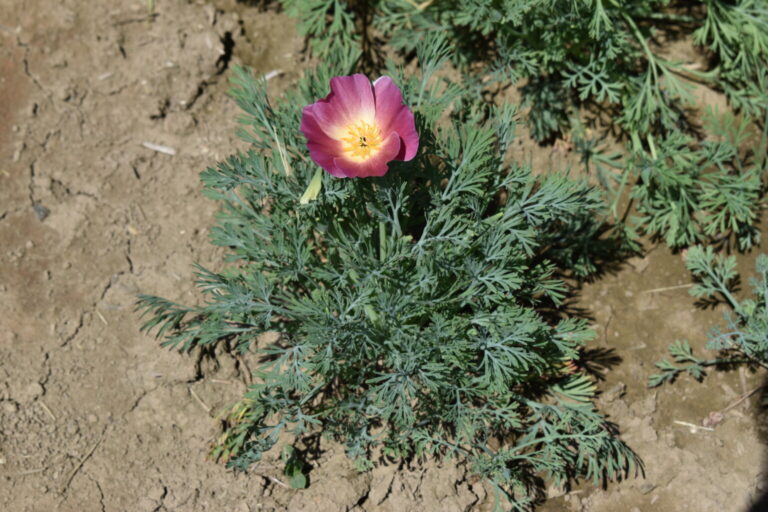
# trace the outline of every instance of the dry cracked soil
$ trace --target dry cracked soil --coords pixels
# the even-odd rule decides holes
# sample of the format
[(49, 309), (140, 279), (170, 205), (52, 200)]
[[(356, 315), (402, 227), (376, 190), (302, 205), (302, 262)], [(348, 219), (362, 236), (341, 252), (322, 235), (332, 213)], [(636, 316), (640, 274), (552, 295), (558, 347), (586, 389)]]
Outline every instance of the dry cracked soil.
[[(451, 462), (382, 466), (360, 475), (338, 447), (327, 441), (311, 472), (308, 490), (287, 489), (277, 456), (267, 457), (248, 474), (234, 474), (206, 457), (210, 441), (220, 432), (215, 413), (240, 396), (248, 379), (247, 362), (224, 353), (209, 357), (177, 354), (160, 348), (156, 340), (139, 332), (141, 321), (133, 309), (136, 293), (153, 293), (187, 303), (196, 301), (192, 263), (220, 266), (223, 253), (206, 242), (216, 205), (201, 196), (198, 172), (245, 146), (233, 136), (237, 109), (225, 93), (232, 64), (248, 64), (258, 73), (279, 72), (270, 82), (270, 94), (278, 98), (308, 64), (293, 20), (280, 12), (233, 0), (161, 0), (149, 19), (144, 0), (0, 0), (0, 510), (9, 512), (298, 511), (490, 511), (494, 499), (462, 466)], [(761, 383), (762, 375), (745, 372), (714, 372), (701, 384), (685, 379), (673, 386), (649, 391), (645, 381), (669, 342), (679, 337), (699, 341), (722, 312), (696, 308), (685, 287), (690, 279), (681, 256), (649, 244), (647, 253), (581, 290), (581, 306), (590, 311), (600, 335), (591, 348), (604, 354), (601, 405), (645, 463), (645, 476), (599, 487), (583, 484), (567, 490), (550, 489), (544, 511), (756, 511), (766, 483), (763, 439), (767, 426), (753, 397), (730, 410), (714, 430), (693, 429), (678, 422), (697, 423)], [(524, 145), (534, 163), (552, 158), (549, 149)], [(748, 273), (754, 256), (740, 259), (741, 270)], [(172, 149), (173, 154), (146, 147), (145, 142)]]

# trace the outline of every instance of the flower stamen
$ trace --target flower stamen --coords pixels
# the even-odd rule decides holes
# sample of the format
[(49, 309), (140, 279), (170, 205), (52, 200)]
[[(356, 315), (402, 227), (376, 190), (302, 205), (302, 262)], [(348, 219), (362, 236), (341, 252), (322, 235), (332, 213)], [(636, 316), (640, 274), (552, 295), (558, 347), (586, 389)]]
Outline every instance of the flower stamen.
[(350, 157), (357, 160), (366, 160), (374, 155), (380, 150), (382, 142), (380, 132), (378, 127), (365, 121), (359, 121), (358, 123), (347, 126), (345, 131), (347, 136), (341, 138), (343, 145), (343, 151)]

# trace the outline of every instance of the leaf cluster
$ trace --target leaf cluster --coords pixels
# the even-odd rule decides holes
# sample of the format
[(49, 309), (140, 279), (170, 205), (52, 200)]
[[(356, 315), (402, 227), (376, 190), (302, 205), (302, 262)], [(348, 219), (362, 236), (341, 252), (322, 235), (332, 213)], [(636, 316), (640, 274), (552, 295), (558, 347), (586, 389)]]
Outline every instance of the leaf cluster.
[[(325, 173), (319, 197), (302, 205), (300, 198), (316, 170), (298, 128), (302, 106), (328, 94), (329, 77), (351, 72), (355, 55), (333, 53), (274, 106), (267, 96), (265, 84), (240, 68), (235, 74), (233, 95), (244, 112), (242, 136), (253, 145), (249, 151), (233, 156), (202, 174), (206, 195), (222, 204), (210, 241), (229, 250), (228, 264), (221, 272), (198, 268), (197, 285), (207, 298), (201, 306), (185, 307), (155, 296), (142, 296), (139, 306), (150, 316), (144, 328), (156, 328), (167, 346), (184, 350), (224, 343), (260, 356), (257, 381), (227, 416), (228, 428), (213, 452), (235, 468), (246, 469), (288, 434), (299, 440), (319, 432), (339, 440), (362, 469), (372, 466), (377, 454), (398, 459), (438, 456), (461, 458), (519, 510), (527, 509), (536, 496), (534, 476), (543, 474), (560, 486), (579, 476), (598, 481), (638, 471), (639, 461), (593, 404), (594, 388), (588, 376), (567, 370), (567, 362), (578, 357), (582, 345), (594, 335), (584, 320), (543, 314), (556, 309), (569, 291), (556, 272), (565, 269), (588, 271), (590, 255), (584, 234), (603, 232), (597, 224), (605, 209), (598, 190), (557, 172), (534, 177), (529, 167), (507, 159), (517, 122), (515, 107), (507, 106), (487, 111), (469, 106), (461, 86), (432, 77), (449, 53), (445, 40), (431, 40), (418, 45), (421, 72), (407, 74), (394, 67), (389, 70), (414, 112), (421, 139), (419, 155), (410, 162), (393, 162), (385, 178), (337, 179)], [(293, 451), (288, 452), (290, 475), (303, 485)], [(266, 345), (261, 341), (265, 333), (277, 333), (277, 341)]]
[(718, 358), (708, 360), (695, 357), (688, 341), (677, 341), (669, 348), (673, 361), (664, 360), (655, 364), (662, 372), (649, 377), (649, 385), (653, 387), (672, 381), (681, 373), (686, 372), (698, 380), (703, 379), (705, 367), (718, 365), (748, 364), (768, 368), (768, 255), (760, 254), (756, 262), (756, 276), (750, 279), (753, 297), (738, 301), (733, 292), (738, 280), (735, 257), (716, 254), (711, 247), (696, 246), (689, 249), (687, 256), (687, 266), (697, 281), (689, 293), (702, 300), (723, 301), (731, 307), (725, 315), (725, 325), (713, 328), (708, 335), (706, 349), (720, 352)]
[[(413, 0), (379, 0), (372, 2), (330, 0), (282, 1), (301, 22), (300, 26), (315, 53), (322, 57), (329, 51), (330, 34), (342, 45), (354, 45), (382, 35), (390, 45), (408, 55), (420, 40), (432, 34), (446, 34), (453, 48), (452, 61), (465, 72), (492, 73), (505, 84), (525, 79), (530, 85), (521, 88), (533, 136), (541, 141), (554, 139), (569, 123), (568, 112), (583, 104), (613, 111), (610, 115), (629, 133), (670, 132), (686, 125), (685, 107), (691, 103), (692, 84), (700, 81), (725, 92), (735, 108), (761, 119), (768, 105), (768, 3), (764, 0), (676, 2), (669, 0), (452, 0), (417, 2)], [(710, 64), (704, 71), (666, 57), (658, 50), (661, 40), (679, 38), (689, 34)], [(350, 30), (353, 16), (359, 20), (357, 33)]]
[[(649, 137), (649, 150), (642, 149), (635, 151), (629, 159), (627, 172), (636, 175), (636, 181), (630, 192), (639, 213), (638, 225), (644, 233), (663, 239), (671, 248), (679, 248), (702, 242), (724, 242), (734, 238), (740, 250), (747, 250), (758, 244), (760, 235), (757, 225), (760, 214), (760, 202), (765, 192), (764, 178), (767, 168), (766, 149), (767, 131), (756, 137), (748, 117), (738, 119), (730, 113), (720, 114), (710, 109), (705, 117), (705, 126), (711, 135), (709, 139), (699, 142), (689, 136), (674, 132), (656, 143)], [(746, 144), (749, 138), (757, 139), (756, 143)]]

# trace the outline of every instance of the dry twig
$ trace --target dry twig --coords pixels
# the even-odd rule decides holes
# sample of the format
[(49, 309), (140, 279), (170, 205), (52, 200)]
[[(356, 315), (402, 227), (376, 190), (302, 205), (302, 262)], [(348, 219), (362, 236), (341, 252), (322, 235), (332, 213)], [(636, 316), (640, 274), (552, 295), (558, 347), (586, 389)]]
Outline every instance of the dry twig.
[(108, 322), (101, 312), (97, 310), (95, 310), (96, 314), (105, 325), (108, 325)]
[(642, 293), (654, 293), (679, 289), (688, 288), (692, 287), (694, 283), (689, 283), (687, 284), (664, 287), (646, 290), (639, 292)]
[(53, 421), (57, 421), (57, 418), (48, 406), (41, 400), (37, 400), (37, 402), (44, 411), (45, 412), (50, 416)]
[(190, 393), (203, 408), (206, 412), (206, 413), (210, 414), (211, 410), (211, 409), (197, 394), (194, 390), (194, 389), (190, 387), (189, 389)]
[(695, 434), (698, 430), (713, 431), (715, 430), (709, 427), (697, 425), (687, 422), (676, 420), (672, 421), (679, 425), (681, 425), (689, 428), (691, 433)]
[(735, 401), (727, 406), (719, 412), (722, 414), (724, 414), (737, 406), (741, 403), (749, 398), (764, 387), (761, 385), (744, 394), (739, 398)]
[(69, 487), (72, 481), (76, 475), (83, 466), (86, 461), (90, 458), (97, 448), (101, 443), (106, 433), (106, 427), (97, 440), (83, 457), (79, 461), (79, 462), (73, 469), (66, 480), (61, 492), (63, 494), (65, 494)]
[(260, 475), (262, 476), (281, 486), (285, 488), (290, 488), (290, 486), (289, 486), (280, 480), (272, 476), (268, 475)]
[(148, 149), (165, 154), (172, 156), (176, 156), (176, 151), (174, 148), (145, 141), (146, 142), (142, 142), (142, 146)]

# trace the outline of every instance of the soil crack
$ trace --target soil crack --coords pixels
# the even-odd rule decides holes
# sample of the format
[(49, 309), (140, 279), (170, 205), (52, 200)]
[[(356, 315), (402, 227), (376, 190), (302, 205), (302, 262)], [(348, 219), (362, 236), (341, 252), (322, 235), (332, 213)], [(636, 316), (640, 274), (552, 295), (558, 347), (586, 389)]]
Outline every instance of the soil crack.
[(111, 276), (100, 294), (98, 299), (94, 302), (93, 302), (89, 308), (81, 312), (79, 316), (78, 324), (72, 334), (66, 337), (61, 345), (62, 348), (75, 339), (82, 329), (85, 321), (85, 314), (97, 311), (98, 305), (104, 298), (113, 285), (113, 282), (126, 273), (124, 271), (120, 271)]
[(131, 406), (123, 415), (124, 417), (132, 413), (139, 405), (144, 398), (151, 393), (161, 388), (163, 386), (156, 386), (147, 390), (143, 390)]
[[(27, 59), (26, 54), (22, 61), (23, 65), (23, 69), (26, 76), (42, 91), (48, 96), (50, 97), (50, 93), (40, 82), (34, 74), (30, 70), (28, 58)], [(28, 46), (24, 44), (20, 43), (20, 46), (24, 47), (26, 52), (28, 52)]]
[(99, 201), (98, 197), (91, 193), (77, 190), (73, 190), (61, 181), (56, 179), (52, 179), (51, 182), (52, 188), (61, 191), (66, 195), (70, 196), (74, 195), (78, 195), (90, 198), (97, 202)]
[(39, 382), (43, 389), (43, 392), (41, 396), (44, 396), (46, 392), (46, 386), (52, 374), (52, 368), (50, 362), (50, 352), (46, 352), (44, 355), (43, 366), (46, 367), (46, 373), (42, 380)]
[(375, 505), (378, 506), (385, 502), (392, 492), (393, 486), (395, 479), (396, 474), (393, 473), (386, 490), (383, 497), (379, 500), (378, 501)]
[(132, 245), (132, 240), (129, 236), (129, 238), (127, 238), (127, 245), (126, 252), (125, 256), (129, 266), (129, 273), (132, 274), (134, 273), (134, 266), (131, 255)]
[(60, 347), (64, 347), (67, 345), (78, 335), (84, 324), (85, 315), (88, 311), (83, 311), (79, 316), (78, 324), (72, 334), (66, 337)]
[(217, 75), (222, 75), (229, 67), (231, 61), (234, 54), (235, 42), (232, 31), (226, 31), (220, 39), (223, 46), (223, 52), (216, 63), (217, 71)]
[(7, 210), (3, 212), (0, 215), (0, 221), (3, 221), (7, 217), (21, 212), (25, 209), (23, 208), (14, 208), (16, 209)]
[(363, 504), (368, 500), (370, 493), (370, 488), (368, 488), (363, 495), (359, 498), (355, 504), (355, 506), (362, 508)]
[(89, 473), (84, 471), (84, 473), (96, 486), (100, 495), (99, 500), (101, 507), (101, 512), (106, 512), (106, 507), (104, 501), (105, 495), (99, 481), (95, 478)]
[(161, 495), (159, 501), (160, 502), (158, 506), (151, 511), (154, 512), (160, 512), (161, 510), (165, 510), (164, 501), (164, 500), (168, 494), (168, 488), (165, 486), (163, 486), (163, 490)]
[[(232, 31), (226, 31), (220, 39), (223, 49), (222, 53), (216, 62), (216, 66), (217, 70), (215, 76), (220, 76), (226, 72), (234, 55), (235, 42)], [(184, 107), (184, 111), (189, 111), (194, 105), (205, 93), (208, 87), (212, 82), (206, 79), (199, 82), (197, 90), (194, 95)], [(161, 109), (160, 115), (151, 119), (163, 119), (167, 113)]]

